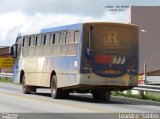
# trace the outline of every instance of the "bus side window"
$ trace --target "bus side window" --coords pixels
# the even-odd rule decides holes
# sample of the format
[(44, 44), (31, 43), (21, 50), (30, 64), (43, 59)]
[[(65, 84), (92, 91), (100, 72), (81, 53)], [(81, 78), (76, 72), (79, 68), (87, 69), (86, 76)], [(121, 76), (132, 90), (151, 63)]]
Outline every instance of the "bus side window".
[(34, 46), (35, 44), (35, 36), (31, 36), (30, 45), (30, 46)]
[(51, 34), (51, 38), (50, 42), (52, 43), (49, 44), (54, 44), (55, 42), (55, 34)]
[(62, 41), (61, 45), (62, 43), (61, 48), (61, 55), (67, 55), (67, 49), (68, 45), (66, 43), (66, 32), (63, 32), (63, 37)]
[(59, 40), (60, 35), (61, 34), (57, 33), (55, 35), (55, 44), (59, 44), (60, 42), (60, 38)]
[(68, 31), (66, 34), (66, 43), (69, 43), (70, 32)]
[(74, 42), (77, 43), (79, 42), (79, 31), (75, 31), (75, 34), (74, 37), (75, 35)]
[(41, 35), (38, 35), (37, 38), (37, 46), (40, 46), (41, 44)]
[(50, 42), (51, 36), (50, 38), (51, 34), (46, 34), (46, 41), (45, 45), (49, 45), (50, 43)]
[(63, 33), (60, 33), (60, 44), (63, 44)]
[(28, 46), (32, 45), (31, 44), (31, 37), (28, 37)]
[(37, 46), (37, 36), (35, 36), (35, 46)]
[(28, 46), (28, 37), (25, 37), (24, 43), (24, 47)]
[(17, 48), (17, 57), (21, 56), (20, 55), (22, 45), (23, 41), (23, 37), (17, 37), (16, 42), (17, 45), (18, 43)]
[(54, 44), (55, 42), (55, 34), (51, 34), (50, 39), (50, 44)]
[(75, 38), (74, 35), (74, 31), (71, 31), (70, 34), (69, 43), (74, 43), (75, 40), (73, 39)]
[(41, 39), (42, 37), (41, 41), (41, 45), (45, 45), (46, 43), (46, 35), (42, 35)]
[(63, 35), (62, 44), (66, 44), (66, 34), (68, 33), (64, 32), (63, 31)]
[(22, 43), (22, 47), (24, 47), (25, 42), (25, 38), (23, 37)]
[(23, 40), (22, 42), (22, 37), (18, 37), (16, 41), (17, 44), (22, 44)]

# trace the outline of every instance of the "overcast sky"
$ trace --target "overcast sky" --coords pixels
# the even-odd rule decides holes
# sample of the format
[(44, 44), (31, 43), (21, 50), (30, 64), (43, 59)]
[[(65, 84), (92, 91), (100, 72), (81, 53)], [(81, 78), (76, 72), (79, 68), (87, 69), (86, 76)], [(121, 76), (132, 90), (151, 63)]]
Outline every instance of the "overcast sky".
[(119, 12), (112, 12), (105, 8), (105, 6), (112, 5), (160, 5), (160, 1), (158, 0), (140, 0), (142, 1), (136, 0), (1, 0), (0, 7), (0, 46), (4, 46), (13, 45), (15, 41), (16, 37), (18, 33), (32, 33), (40, 31), (40, 29), (45, 28), (64, 25), (77, 23), (84, 22), (100, 21), (119, 22), (127, 23), (130, 22), (129, 9), (125, 9), (125, 11)]

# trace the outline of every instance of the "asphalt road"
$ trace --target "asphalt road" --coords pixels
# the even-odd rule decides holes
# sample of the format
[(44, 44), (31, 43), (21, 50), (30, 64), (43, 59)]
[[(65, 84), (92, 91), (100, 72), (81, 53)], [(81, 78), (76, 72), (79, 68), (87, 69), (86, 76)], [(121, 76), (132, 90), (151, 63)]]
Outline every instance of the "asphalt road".
[[(14, 114), (21, 113), (17, 115), (19, 116), (23, 114), (24, 118), (29, 116), (30, 118), (33, 117), (33, 112), (36, 116), (36, 117), (32, 119), (40, 119), (40, 117), (45, 118), (52, 118), (54, 113), (54, 117), (61, 119), (63, 118), (68, 119), (72, 118), (79, 119), (83, 117), (87, 119), (88, 118), (105, 118), (111, 115), (110, 119), (113, 118), (118, 118), (120, 112), (121, 113), (160, 113), (160, 103), (156, 102), (131, 99), (116, 97), (112, 97), (110, 102), (105, 103), (101, 103), (95, 102), (92, 100), (92, 96), (88, 94), (71, 94), (71, 96), (67, 99), (52, 99), (50, 94), (50, 90), (48, 89), (38, 89), (37, 93), (35, 94), (23, 94), (22, 91), (21, 86), (16, 84), (12, 84), (0, 83), (0, 114), (1, 112), (0, 118), (6, 117), (6, 113), (12, 113)], [(11, 116), (17, 116), (15, 115), (8, 115)]]

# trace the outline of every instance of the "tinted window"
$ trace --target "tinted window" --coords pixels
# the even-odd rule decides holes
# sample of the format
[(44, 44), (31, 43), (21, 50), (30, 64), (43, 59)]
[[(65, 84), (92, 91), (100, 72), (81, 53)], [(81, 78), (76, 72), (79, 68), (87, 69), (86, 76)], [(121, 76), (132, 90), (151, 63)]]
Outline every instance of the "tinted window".
[(68, 31), (66, 34), (66, 43), (69, 43), (70, 32)]
[(50, 42), (51, 36), (50, 38), (51, 35), (50, 34), (46, 34), (46, 43), (44, 44), (49, 45), (50, 43)]
[(45, 45), (46, 43), (46, 35), (44, 35), (42, 36), (41, 45)]
[(52, 44), (56, 43), (55, 42), (56, 35), (54, 34), (52, 34)]
[(24, 40), (24, 47), (28, 46), (28, 37), (25, 37)]
[(63, 33), (63, 39), (62, 44), (65, 44), (66, 42), (66, 34), (68, 33), (64, 32)]
[(76, 31), (75, 34), (75, 41), (76, 43), (79, 42), (79, 31)]
[(52, 34), (51, 37), (51, 44), (54, 44), (55, 42), (55, 34)]
[(17, 44), (22, 44), (23, 40), (22, 42), (22, 37), (18, 37), (16, 41)]
[(35, 36), (35, 46), (37, 46), (37, 36)]
[(70, 32), (69, 43), (74, 43), (74, 31), (72, 31)]
[(56, 33), (55, 36), (55, 44), (59, 44), (60, 43), (59, 38), (59, 33)]
[(23, 36), (22, 46), (24, 47), (25, 39)]
[(115, 26), (117, 25), (109, 26), (102, 26), (98, 25), (100, 26), (95, 26), (93, 27), (91, 37), (92, 37), (91, 42), (92, 40), (91, 44), (91, 48), (93, 49), (100, 50), (117, 49), (121, 49), (128, 50), (132, 47), (134, 39), (133, 29), (132, 28), (119, 25)]
[(63, 41), (63, 33), (60, 33), (60, 39), (59, 37), (60, 43), (61, 45)]
[(41, 35), (38, 35), (37, 38), (37, 46), (40, 46), (41, 44)]
[(30, 46), (31, 42), (31, 37), (28, 37), (28, 46)]
[(35, 36), (31, 36), (30, 46), (34, 46), (35, 44)]

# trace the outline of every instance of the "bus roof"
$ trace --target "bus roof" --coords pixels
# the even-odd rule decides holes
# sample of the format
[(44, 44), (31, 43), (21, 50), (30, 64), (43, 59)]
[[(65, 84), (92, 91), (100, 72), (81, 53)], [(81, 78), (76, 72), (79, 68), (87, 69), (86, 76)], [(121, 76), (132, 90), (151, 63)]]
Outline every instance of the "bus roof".
[(136, 26), (138, 25), (130, 24), (123, 23), (109, 22), (87, 22), (85, 23), (81, 23), (69, 25), (56, 27), (53, 27), (45, 29), (41, 29), (41, 33), (53, 32), (57, 31), (66, 30), (75, 30), (79, 28), (84, 24), (112, 24), (123, 25)]
[(113, 22), (87, 22), (82, 24), (111, 24), (120, 25), (133, 26), (137, 27), (139, 26), (135, 24), (125, 23)]
[[(85, 23), (80, 23), (68, 25), (61, 26), (48, 28), (41, 29), (39, 32), (35, 33), (32, 34), (46, 33), (59, 31), (68, 30), (73, 30), (80, 29), (83, 24), (110, 24), (125, 25), (133, 26), (137, 27), (137, 25), (133, 24), (120, 23), (112, 22), (83, 22)], [(30, 35), (30, 33), (19, 33), (18, 36), (25, 36)]]
[(44, 33), (51, 32), (65, 30), (75, 30), (80, 28), (82, 24), (83, 23), (79, 23), (77, 24), (67, 25), (65, 26), (53, 27), (45, 29), (41, 29), (41, 31), (39, 32)]

